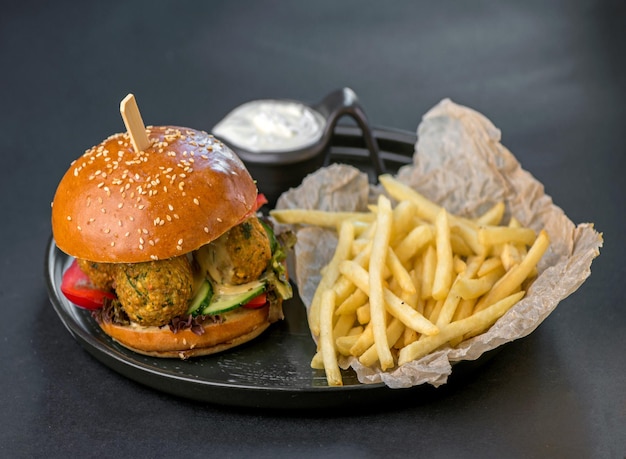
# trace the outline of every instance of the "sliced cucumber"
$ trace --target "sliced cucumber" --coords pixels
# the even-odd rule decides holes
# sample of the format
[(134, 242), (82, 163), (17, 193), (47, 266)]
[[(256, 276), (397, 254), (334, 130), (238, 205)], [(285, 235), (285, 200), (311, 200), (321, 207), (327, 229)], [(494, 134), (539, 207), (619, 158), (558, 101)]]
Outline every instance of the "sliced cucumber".
[(249, 283), (235, 286), (217, 285), (210, 301), (200, 312), (204, 315), (212, 315), (228, 311), (238, 307), (248, 302), (255, 297), (264, 292), (265, 288), (265, 283), (261, 281), (254, 281)]
[(271, 252), (273, 255), (278, 247), (278, 241), (274, 232), (271, 226), (266, 222), (262, 219), (259, 218), (259, 221), (266, 232), (267, 235), (270, 243)]
[(187, 313), (196, 316), (201, 313), (201, 311), (209, 305), (213, 296), (213, 289), (210, 282), (205, 279), (199, 286), (188, 308)]

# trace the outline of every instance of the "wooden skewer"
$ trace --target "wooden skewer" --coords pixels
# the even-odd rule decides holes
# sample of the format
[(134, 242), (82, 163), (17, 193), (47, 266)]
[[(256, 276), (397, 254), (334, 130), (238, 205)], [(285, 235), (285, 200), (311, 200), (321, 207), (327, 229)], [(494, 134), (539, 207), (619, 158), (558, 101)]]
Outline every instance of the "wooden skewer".
[(120, 103), (120, 111), (127, 130), (130, 136), (134, 148), (136, 152), (143, 151), (150, 146), (150, 142), (146, 132), (145, 127), (137, 103), (133, 94), (131, 93), (126, 96)]

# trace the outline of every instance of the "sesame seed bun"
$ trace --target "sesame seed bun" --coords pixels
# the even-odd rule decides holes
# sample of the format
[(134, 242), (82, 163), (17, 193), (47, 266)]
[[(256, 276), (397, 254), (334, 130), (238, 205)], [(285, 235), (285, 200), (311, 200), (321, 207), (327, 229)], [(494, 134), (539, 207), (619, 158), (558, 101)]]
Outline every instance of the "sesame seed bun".
[[(176, 333), (171, 332), (168, 327), (145, 327), (127, 326), (99, 320), (99, 324), (102, 330), (123, 346), (135, 352), (145, 355), (164, 358), (179, 358), (183, 359), (214, 354), (238, 346), (255, 338), (264, 332), (273, 321), (277, 320), (270, 311), (271, 306), (267, 305), (263, 308), (255, 309), (238, 308), (222, 315), (222, 322), (216, 323), (208, 321), (203, 324), (204, 334), (198, 335), (187, 329), (181, 330)], [(278, 303), (271, 308), (277, 308), (282, 316), (282, 309)]]
[(240, 159), (226, 146), (205, 132), (174, 126), (150, 126), (146, 129), (151, 145), (145, 151), (137, 152), (133, 149), (128, 133), (115, 134), (87, 151), (73, 163), (58, 185), (52, 208), (52, 229), (56, 244), (63, 251), (72, 256), (96, 262), (131, 263), (170, 258), (188, 253), (212, 241), (239, 223), (253, 209), (257, 195), (256, 185)]

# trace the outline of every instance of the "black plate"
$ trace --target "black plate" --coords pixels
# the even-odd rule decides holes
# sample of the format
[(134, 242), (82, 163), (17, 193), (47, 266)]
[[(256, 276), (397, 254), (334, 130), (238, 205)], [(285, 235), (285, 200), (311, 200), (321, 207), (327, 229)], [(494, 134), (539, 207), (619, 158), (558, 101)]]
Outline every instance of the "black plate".
[[(304, 306), (298, 296), (284, 304), (286, 320), (276, 324), (254, 341), (217, 355), (187, 360), (151, 358), (134, 353), (120, 346), (103, 333), (91, 317), (89, 312), (76, 307), (63, 296), (60, 290), (62, 274), (73, 260), (58, 249), (51, 237), (45, 260), (45, 272), (51, 301), (62, 322), (78, 342), (92, 355), (107, 366), (131, 379), (163, 392), (199, 401), (245, 407), (303, 409), (352, 406), (356, 407), (374, 402), (386, 403), (412, 389), (391, 389), (382, 384), (360, 384), (352, 370), (343, 371), (344, 387), (327, 387), (324, 371), (310, 369), (310, 361), (316, 349), (308, 328)], [(357, 127), (338, 126), (333, 137), (331, 155), (333, 161), (352, 164), (371, 173), (368, 154)], [(387, 170), (392, 171), (411, 161), (416, 135), (407, 132), (385, 129), (374, 129)]]

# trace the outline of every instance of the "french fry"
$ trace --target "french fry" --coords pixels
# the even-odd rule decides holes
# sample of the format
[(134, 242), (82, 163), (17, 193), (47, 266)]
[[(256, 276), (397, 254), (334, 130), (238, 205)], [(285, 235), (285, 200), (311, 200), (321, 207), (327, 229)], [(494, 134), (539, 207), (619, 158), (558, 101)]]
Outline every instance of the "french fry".
[(450, 229), (448, 221), (448, 215), (445, 209), (441, 209), (436, 217), (435, 226), (435, 233), (436, 251), (437, 259), (432, 290), (432, 296), (439, 301), (447, 297), (452, 281), (453, 269), (453, 257), (450, 239)]
[(504, 215), (505, 209), (505, 205), (503, 201), (499, 201), (483, 214), (476, 219), (476, 223), (480, 226), (491, 225), (499, 225)]
[(453, 317), (453, 321), (457, 321), (466, 318), (471, 315), (474, 309), (477, 299), (461, 299)]
[(500, 269), (502, 266), (502, 260), (498, 257), (491, 257), (484, 260), (477, 273), (477, 277), (482, 277), (491, 271), (495, 269)]
[(313, 334), (320, 335), (319, 324), (319, 311), (322, 294), (327, 290), (335, 283), (339, 276), (338, 266), (341, 261), (348, 258), (351, 244), (354, 239), (354, 226), (348, 222), (341, 225), (339, 232), (339, 236), (336, 248), (333, 256), (330, 262), (324, 269), (322, 277), (313, 297), (311, 305), (309, 309), (308, 318), (309, 324)]
[(518, 244), (508, 243), (503, 245), (500, 254), (500, 258), (502, 262), (502, 265), (505, 271), (509, 270), (514, 266), (521, 262), (525, 255), (525, 251), (519, 251)]
[(434, 228), (429, 225), (421, 225), (414, 228), (395, 246), (394, 250), (401, 262), (405, 263), (416, 254), (424, 247), (428, 244), (433, 241), (434, 235)]
[(314, 355), (311, 361), (310, 365), (312, 369), (324, 370), (324, 365), (322, 355), (320, 351), (317, 351)]
[(437, 300), (433, 298), (432, 300), (433, 302), (433, 306), (429, 315), (428, 318), (432, 323), (436, 323), (438, 320), (445, 301), (444, 299), (438, 300)]
[(459, 257), (456, 253), (453, 257), (453, 272), (457, 274), (457, 275), (463, 273), (467, 268), (466, 262)]
[(451, 323), (441, 330), (439, 334), (429, 337), (425, 337), (406, 346), (399, 351), (398, 365), (402, 365), (411, 361), (419, 359), (452, 340), (475, 330), (483, 330), (491, 325), (523, 297), (524, 292), (519, 292), (504, 298), (485, 309), (465, 319)]
[(535, 231), (530, 228), (525, 228), (521, 227), (517, 228), (513, 227), (493, 226), (486, 226), (480, 228), (478, 231), (478, 238), (480, 243), (485, 246), (492, 246), (509, 243), (518, 243), (526, 245), (532, 245), (537, 237)]
[[(403, 334), (405, 326), (400, 320), (394, 318), (385, 331), (386, 341), (393, 345)], [(360, 363), (366, 366), (373, 366), (379, 359), (378, 346), (374, 344), (367, 349), (359, 358)], [(381, 367), (382, 369), (382, 362)]]
[(320, 312), (320, 347), (324, 369), (326, 374), (327, 381), (329, 386), (343, 386), (342, 378), (337, 361), (337, 352), (335, 346), (335, 339), (333, 336), (333, 322), (335, 302), (335, 293), (329, 289), (324, 291), (321, 301)]
[(362, 334), (358, 336), (357, 340), (353, 345), (350, 350), (350, 354), (354, 356), (359, 356), (369, 348), (374, 342), (374, 336), (372, 328), (371, 321), (364, 329)]
[(403, 291), (409, 293), (416, 293), (416, 289), (409, 273), (391, 247), (389, 247), (387, 253), (387, 257), (386, 261), (392, 276), (396, 280)]
[(337, 317), (337, 319), (334, 323), (333, 330), (333, 338), (335, 339), (341, 336), (347, 335), (352, 328), (355, 322), (356, 318), (356, 314), (345, 314), (339, 316), (335, 315), (334, 317)]
[(462, 299), (476, 299), (489, 291), (493, 286), (502, 276), (505, 272), (503, 266), (490, 271), (482, 277), (472, 279), (464, 276), (461, 276), (455, 286), (456, 291)]
[(409, 201), (400, 201), (392, 211), (393, 219), (391, 237), (391, 245), (396, 245), (397, 240), (402, 239), (412, 229), (415, 212), (415, 207), (413, 203)]
[(366, 304), (367, 304), (368, 298), (367, 294), (363, 291), (359, 289), (357, 289), (344, 300), (336, 309), (335, 314), (339, 315), (350, 314), (354, 313), (361, 307)]
[(417, 311), (409, 306), (389, 290), (385, 289), (384, 292), (384, 297), (386, 308), (393, 316), (397, 318), (403, 323), (417, 332), (430, 336), (439, 333), (438, 328), (430, 321)]
[(475, 306), (474, 314), (478, 312), (503, 298), (520, 287), (523, 281), (533, 272), (549, 245), (549, 236), (545, 230), (541, 230), (534, 243), (521, 263), (510, 270), (501, 278), (496, 283), (493, 287)]
[(449, 291), (447, 297), (443, 301), (435, 322), (436, 327), (440, 328), (450, 323), (455, 312), (461, 299), (461, 297), (456, 290), (453, 283), (452, 287)]
[(413, 203), (416, 208), (416, 214), (428, 221), (433, 222), (435, 219), (441, 208), (439, 206), (411, 188), (395, 179), (390, 174), (384, 174), (379, 177), (379, 181), (390, 195), (400, 201), (407, 200)]
[[(511, 242), (504, 245), (502, 249), (500, 254), (500, 258), (504, 267), (507, 271), (513, 267), (514, 265), (519, 264), (526, 255), (527, 251), (526, 245), (522, 244), (516, 244)], [(516, 218), (511, 218), (509, 223), (509, 227), (514, 228), (520, 228), (521, 226), (520, 222)]]
[(422, 259), (422, 279), (420, 291), (421, 291), (421, 298), (426, 299), (432, 296), (432, 288), (434, 281), (436, 265), (436, 252), (433, 246), (429, 244), (424, 253)]
[(383, 371), (394, 366), (394, 360), (390, 350), (386, 335), (386, 312), (383, 297), (383, 269), (387, 255), (390, 239), (392, 216), (391, 203), (387, 198), (381, 195), (378, 200), (378, 210), (376, 222), (377, 226), (373, 241), (369, 267), (369, 289), (371, 322), (373, 327), (376, 348), (381, 367)]
[(349, 334), (347, 335), (338, 337), (335, 341), (335, 345), (338, 352), (342, 355), (347, 357), (351, 355), (350, 352), (351, 347), (354, 345), (358, 338), (358, 335), (353, 335)]
[(465, 241), (458, 232), (458, 227), (452, 227), (450, 237), (452, 249), (455, 254), (466, 257), (474, 255), (474, 251)]
[(368, 212), (331, 212), (318, 210), (304, 209), (286, 209), (276, 210), (270, 210), (270, 215), (280, 223), (289, 224), (294, 224), (311, 225), (329, 228), (338, 228), (345, 221), (372, 222), (376, 216)]
[(360, 324), (366, 324), (370, 322), (371, 318), (369, 303), (365, 303), (364, 305), (358, 308), (356, 312), (357, 322)]

